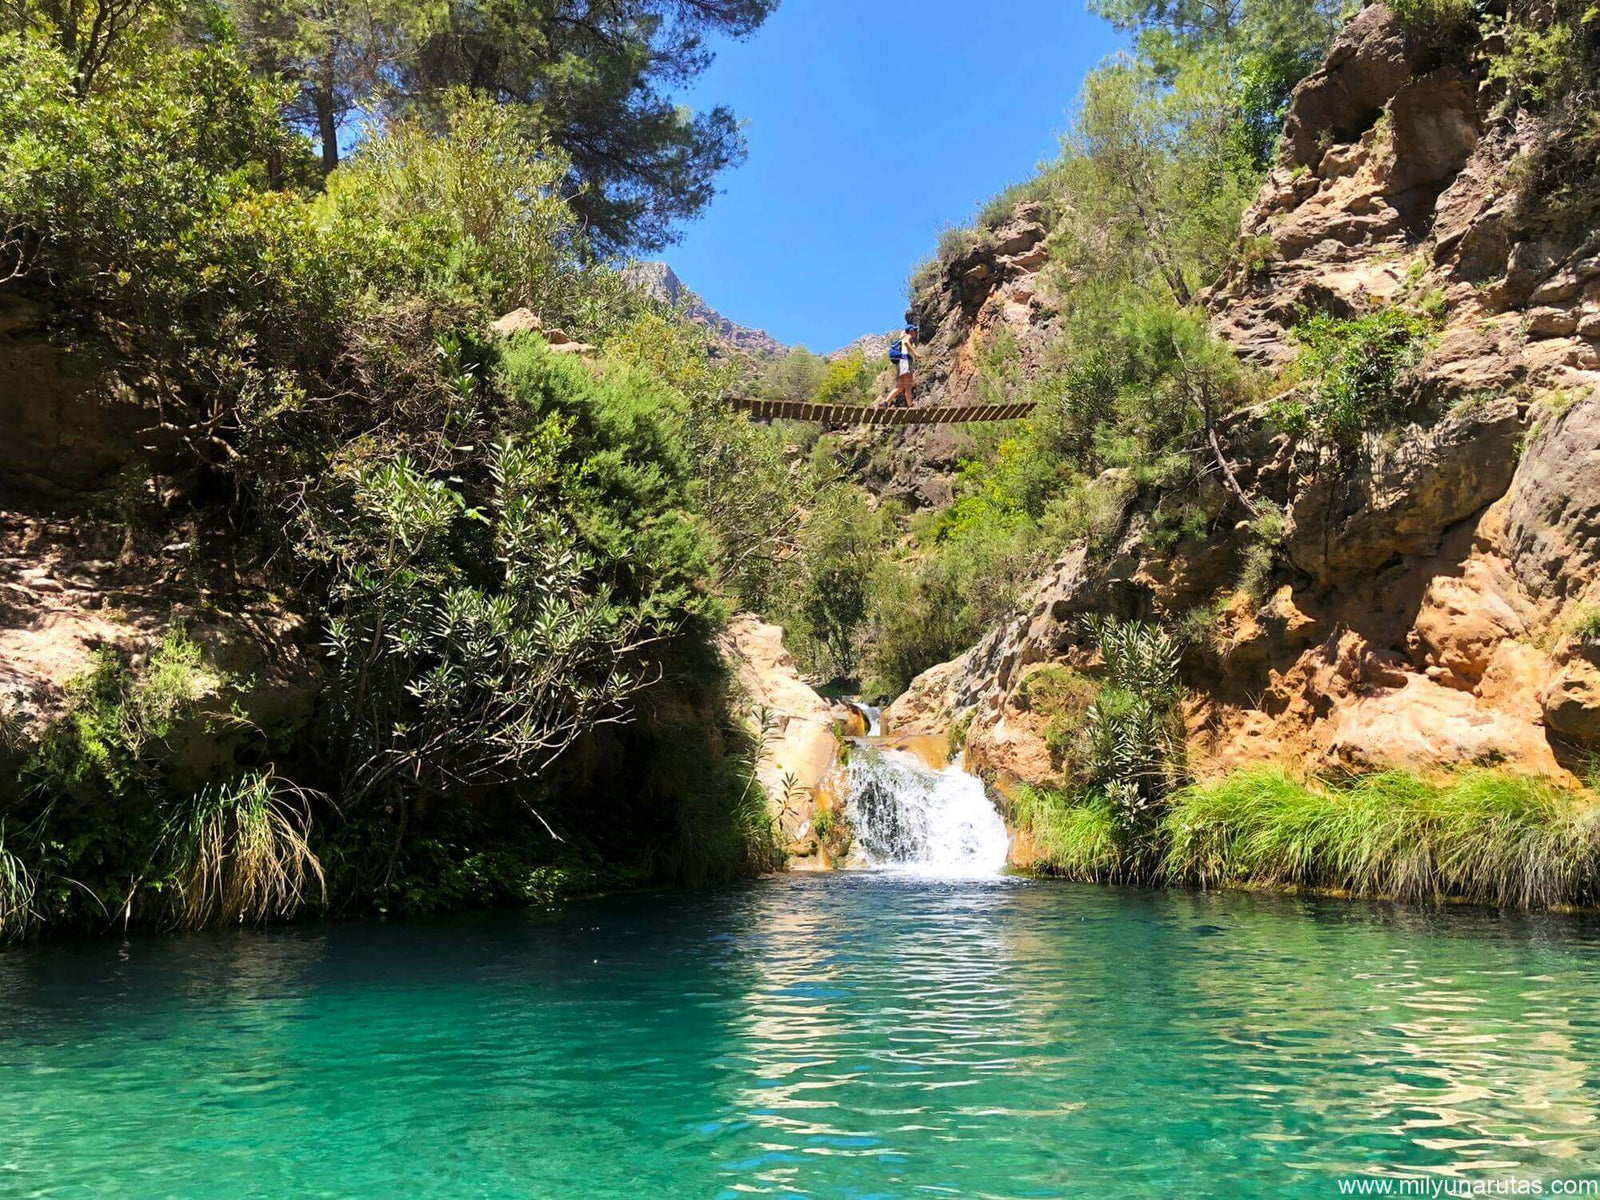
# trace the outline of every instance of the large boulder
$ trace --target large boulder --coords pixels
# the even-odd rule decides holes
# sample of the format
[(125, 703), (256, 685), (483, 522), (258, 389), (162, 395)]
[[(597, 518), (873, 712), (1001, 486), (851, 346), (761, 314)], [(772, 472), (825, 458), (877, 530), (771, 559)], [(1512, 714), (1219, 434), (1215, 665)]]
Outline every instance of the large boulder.
[(782, 628), (743, 612), (729, 622), (717, 639), (720, 654), (736, 685), (736, 708), (753, 731), (761, 731), (763, 747), (757, 773), (792, 855), (804, 859), (818, 853), (813, 831), (817, 813), (832, 806), (831, 780), (841, 747), (840, 733), (858, 735), (866, 733), (860, 714), (847, 706), (830, 703), (800, 678), (793, 660), (784, 645)]
[(1587, 746), (1600, 746), (1600, 646), (1570, 642), (1559, 648), (1555, 656), (1550, 677), (1540, 697), (1545, 721), (1548, 727), (1560, 737)]

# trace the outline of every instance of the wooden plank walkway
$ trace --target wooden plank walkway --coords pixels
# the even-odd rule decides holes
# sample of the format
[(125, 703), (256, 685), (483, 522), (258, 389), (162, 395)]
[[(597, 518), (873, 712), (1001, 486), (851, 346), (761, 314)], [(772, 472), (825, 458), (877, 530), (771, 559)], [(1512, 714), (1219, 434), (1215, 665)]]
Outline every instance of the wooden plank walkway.
[(872, 407), (847, 404), (820, 404), (805, 402), (768, 400), (734, 396), (729, 399), (735, 408), (762, 420), (783, 419), (837, 425), (893, 426), (1008, 421), (1023, 419), (1030, 415), (1036, 406), (1034, 402), (1003, 404), (932, 405), (924, 407), (902, 408)]

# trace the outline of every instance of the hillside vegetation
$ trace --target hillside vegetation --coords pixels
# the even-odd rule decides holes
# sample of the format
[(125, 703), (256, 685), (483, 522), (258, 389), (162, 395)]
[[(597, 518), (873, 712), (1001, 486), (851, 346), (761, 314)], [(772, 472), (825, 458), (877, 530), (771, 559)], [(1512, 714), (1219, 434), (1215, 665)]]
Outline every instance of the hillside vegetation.
[[(305, 906), (401, 911), (534, 899), (622, 880), (701, 879), (768, 868), (779, 850), (750, 759), (757, 732), (734, 720), (711, 641), (736, 581), (774, 558), (797, 503), (777, 444), (720, 403), (728, 374), (696, 327), (634, 293), (601, 259), (611, 246), (652, 244), (706, 203), (715, 174), (742, 151), (732, 114), (685, 115), (656, 89), (704, 67), (703, 33), (749, 33), (772, 6), (760, 0), (716, 8), (646, 1), (578, 7), (575, 18), (450, 7), (442, 23), (401, 8), (372, 15), (220, 4), (10, 5), (0, 39), (0, 297), (7, 317), (4, 367), (18, 389), (6, 475), (7, 572), (19, 607), (6, 654), (21, 685), (6, 699), (0, 817), (0, 931), (288, 918)], [(513, 308), (539, 314), (490, 332), (491, 321)], [(80, 423), (77, 437), (57, 438), (56, 420)]]

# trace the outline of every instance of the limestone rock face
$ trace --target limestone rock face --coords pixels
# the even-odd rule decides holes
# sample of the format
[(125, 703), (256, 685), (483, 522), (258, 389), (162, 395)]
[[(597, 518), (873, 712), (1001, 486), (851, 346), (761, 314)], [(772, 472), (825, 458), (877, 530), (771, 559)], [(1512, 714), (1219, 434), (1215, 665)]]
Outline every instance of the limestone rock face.
[(50, 337), (49, 314), (44, 307), (17, 296), (0, 294), (0, 408), (5, 418), (5, 437), (0, 439), (0, 488), (55, 499), (70, 499), (110, 483), (119, 470), (141, 454), (155, 419), (129, 392), (85, 355), (69, 355)]
[(1391, 97), (1429, 65), (1431, 56), (1419, 42), (1406, 33), (1382, 6), (1368, 6), (1341, 31), (1322, 66), (1299, 85), (1283, 131), (1283, 159), (1290, 167), (1314, 164), (1323, 141), (1350, 142), (1371, 126)]
[[(311, 719), (322, 679), (315, 658), (304, 649), (309, 640), (304, 618), (250, 579), (236, 579), (210, 599), (172, 580), (160, 559), (120, 553), (105, 530), (75, 519), (0, 511), (0, 710), (29, 744), (63, 711), (68, 685), (94, 668), (98, 651), (113, 648), (138, 667), (176, 623), (202, 649), (207, 667), (194, 679), (198, 716), (181, 724), (168, 740), (164, 760), (176, 783), (197, 788), (226, 775), (238, 748), (251, 739), (292, 730)], [(15, 776), (0, 769), (0, 794)]]
[(1505, 493), (1516, 466), (1516, 448), (1524, 427), (1515, 402), (1503, 400), (1448, 413), (1435, 426), (1407, 428), (1393, 439), (1374, 439), (1359, 459), (1344, 470), (1334, 463), (1319, 461), (1296, 492), (1288, 510), (1285, 535), (1288, 553), (1293, 563), (1326, 586), (1353, 572), (1372, 570), (1402, 556), (1435, 553), (1446, 529), (1486, 507)]
[(1558, 654), (1548, 682), (1541, 696), (1544, 719), (1552, 731), (1587, 747), (1600, 747), (1600, 646), (1567, 644)]
[(835, 802), (829, 786), (841, 750), (840, 731), (857, 736), (866, 732), (859, 713), (849, 707), (830, 703), (800, 679), (792, 658), (783, 645), (783, 629), (752, 614), (742, 613), (732, 618), (718, 637), (719, 650), (736, 686), (737, 712), (754, 729), (766, 724), (765, 749), (758, 768), (758, 778), (767, 792), (791, 854), (801, 860), (814, 859), (820, 852), (814, 834), (815, 815)]
[(1509, 498), (1503, 548), (1521, 582), (1536, 598), (1560, 602), (1592, 586), (1600, 569), (1600, 391), (1592, 391), (1562, 414), (1544, 423), (1528, 446)]

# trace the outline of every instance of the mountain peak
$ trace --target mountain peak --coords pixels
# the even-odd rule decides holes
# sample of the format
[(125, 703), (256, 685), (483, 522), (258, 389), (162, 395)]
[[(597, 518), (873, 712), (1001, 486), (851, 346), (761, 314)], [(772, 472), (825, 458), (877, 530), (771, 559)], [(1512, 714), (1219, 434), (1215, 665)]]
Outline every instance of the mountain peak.
[(633, 263), (624, 272), (625, 278), (652, 296), (670, 305), (682, 305), (689, 319), (711, 331), (718, 339), (744, 352), (761, 357), (775, 357), (788, 353), (790, 348), (764, 331), (739, 325), (706, 304), (700, 296), (685, 285), (668, 263), (661, 261)]

